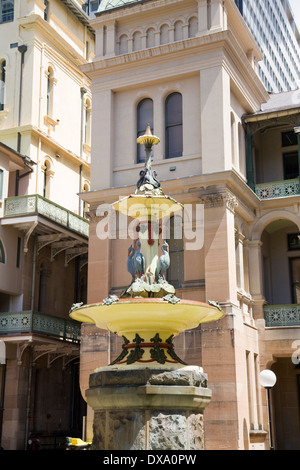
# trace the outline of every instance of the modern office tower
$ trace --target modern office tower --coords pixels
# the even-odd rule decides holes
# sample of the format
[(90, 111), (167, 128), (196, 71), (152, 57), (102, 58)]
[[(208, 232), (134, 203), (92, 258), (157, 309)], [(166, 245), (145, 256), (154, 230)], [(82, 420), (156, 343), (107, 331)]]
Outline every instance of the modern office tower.
[(81, 400), (78, 383), (79, 328), (70, 321), (68, 314), (73, 302), (86, 301), (88, 235), (89, 223), (84, 217), (84, 207), (78, 196), (79, 192), (89, 189), (90, 171), (91, 100), (90, 81), (79, 68), (93, 58), (94, 44), (94, 33), (82, 8), (82, 2), (57, 0), (0, 0), (0, 7), (0, 233), (0, 340), (6, 351), (0, 367), (1, 400), (0, 413), (1, 444), (4, 449), (25, 449), (34, 438), (39, 438), (41, 447), (58, 445), (67, 433), (81, 432)]
[(258, 72), (261, 79), (267, 90), (272, 93), (275, 93), (283, 91), (294, 90), (300, 87), (300, 33), (295, 23), (291, 7), (288, 0), (235, 0), (236, 3), (246, 23), (261, 49), (264, 56), (263, 60), (258, 63)]

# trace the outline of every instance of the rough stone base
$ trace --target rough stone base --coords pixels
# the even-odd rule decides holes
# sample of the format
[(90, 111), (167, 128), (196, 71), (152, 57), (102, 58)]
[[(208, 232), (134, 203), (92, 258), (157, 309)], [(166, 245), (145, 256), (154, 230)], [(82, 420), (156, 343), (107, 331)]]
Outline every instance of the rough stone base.
[(90, 380), (90, 388), (87, 392), (87, 403), (94, 409), (94, 432), (92, 448), (98, 450), (202, 450), (204, 446), (203, 413), (211, 398), (211, 391), (207, 387), (207, 377), (199, 367), (184, 367), (176, 370), (146, 369), (120, 370), (103, 370), (91, 375)]

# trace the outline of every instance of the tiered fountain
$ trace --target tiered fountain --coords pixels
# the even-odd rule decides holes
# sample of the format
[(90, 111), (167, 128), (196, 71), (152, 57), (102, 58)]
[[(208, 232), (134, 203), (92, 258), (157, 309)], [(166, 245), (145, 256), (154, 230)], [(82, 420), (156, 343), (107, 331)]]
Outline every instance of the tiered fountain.
[(174, 349), (173, 338), (186, 330), (195, 328), (201, 323), (215, 321), (225, 316), (218, 305), (213, 302), (206, 303), (184, 300), (176, 297), (175, 289), (166, 279), (166, 272), (170, 263), (167, 241), (160, 242), (160, 223), (163, 218), (182, 210), (182, 205), (163, 193), (155, 172), (151, 167), (152, 146), (160, 141), (152, 135), (148, 125), (145, 135), (138, 138), (138, 143), (145, 146), (146, 157), (144, 170), (140, 172), (140, 176), (135, 193), (114, 203), (114, 209), (137, 220), (137, 238), (133, 241), (127, 261), (128, 271), (132, 277), (131, 283), (120, 296), (110, 295), (100, 303), (73, 307), (69, 315), (74, 319), (83, 322), (94, 323), (98, 328), (107, 330), (123, 337), (124, 341), (120, 354), (110, 365), (97, 369), (90, 377), (90, 387), (86, 393), (87, 402), (94, 410), (94, 431), (92, 448), (102, 450), (143, 450), (190, 449), (197, 450), (203, 448), (203, 412), (211, 398), (211, 391), (207, 386), (207, 377), (200, 366), (187, 366), (177, 355)]

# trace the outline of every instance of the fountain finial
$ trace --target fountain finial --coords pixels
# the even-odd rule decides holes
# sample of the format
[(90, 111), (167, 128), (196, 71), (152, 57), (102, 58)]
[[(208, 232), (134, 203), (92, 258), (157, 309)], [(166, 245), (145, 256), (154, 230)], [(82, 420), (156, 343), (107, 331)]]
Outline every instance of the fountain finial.
[(154, 135), (152, 135), (150, 124), (148, 124), (147, 127), (145, 134), (137, 138), (137, 143), (144, 145), (151, 148), (153, 145), (157, 145), (160, 141), (160, 139)]
[(160, 141), (160, 139), (154, 135), (152, 135), (150, 124), (148, 124), (147, 127), (145, 134), (137, 138), (137, 143), (141, 144), (139, 145), (144, 145), (145, 149), (146, 158), (145, 159), (145, 170), (149, 172), (150, 174), (151, 170), (151, 153), (152, 147), (153, 145), (157, 145)]

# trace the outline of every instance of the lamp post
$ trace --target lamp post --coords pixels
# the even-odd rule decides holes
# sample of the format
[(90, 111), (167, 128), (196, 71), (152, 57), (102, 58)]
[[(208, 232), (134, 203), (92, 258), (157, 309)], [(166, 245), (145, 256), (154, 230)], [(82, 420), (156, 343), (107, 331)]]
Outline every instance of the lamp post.
[(270, 439), (270, 450), (274, 450), (272, 432), (271, 412), (270, 393), (271, 388), (275, 385), (277, 379), (275, 374), (270, 370), (268, 369), (264, 369), (266, 370), (261, 371), (259, 375), (259, 381), (261, 385), (262, 386), (267, 390), (268, 398), (268, 411), (269, 419)]

